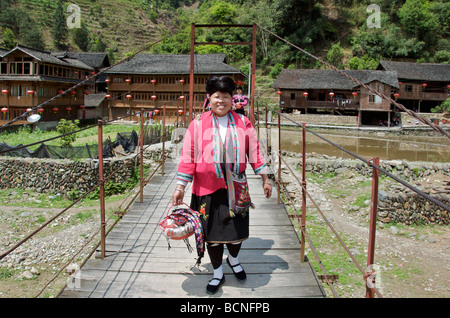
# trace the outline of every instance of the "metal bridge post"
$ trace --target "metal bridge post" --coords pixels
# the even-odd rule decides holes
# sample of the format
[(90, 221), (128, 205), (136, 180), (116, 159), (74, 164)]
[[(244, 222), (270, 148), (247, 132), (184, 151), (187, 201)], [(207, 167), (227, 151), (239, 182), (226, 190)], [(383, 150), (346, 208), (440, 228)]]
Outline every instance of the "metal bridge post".
[(166, 101), (164, 101), (163, 106), (163, 119), (162, 144), (162, 152), (161, 156), (162, 162), (162, 175), (164, 175), (165, 156), (165, 138), (166, 130), (165, 126), (166, 112)]
[(100, 206), (101, 218), (101, 259), (104, 259), (105, 255), (105, 236), (106, 231), (105, 230), (106, 226), (105, 217), (105, 195), (104, 188), (103, 165), (103, 142), (102, 129), (103, 121), (98, 119), (98, 149), (99, 153), (98, 155), (99, 161), (98, 159), (99, 175)]
[(250, 86), (251, 84), (250, 109), (250, 120), (253, 126), (255, 123), (254, 105), (255, 101), (255, 90), (256, 62), (256, 55), (257, 43), (256, 39), (257, 33), (256, 24), (254, 23), (252, 27), (253, 27), (252, 38), (252, 58), (251, 77), (251, 81)]
[[(190, 72), (189, 93), (189, 118), (188, 125), (191, 121), (192, 119), (193, 108), (194, 104), (194, 57), (195, 51), (194, 53), (195, 39), (195, 23), (191, 23), (191, 36), (190, 57)], [(186, 117), (187, 113), (186, 111), (186, 107), (184, 107), (183, 121), (184, 125), (183, 127), (187, 127), (186, 122)]]
[(306, 124), (302, 122), (302, 179), (302, 206), (301, 229), (302, 227), (301, 236), (301, 262), (305, 262), (305, 236), (304, 231), (306, 227), (306, 128)]
[(280, 193), (281, 189), (281, 124), (280, 120), (281, 116), (281, 106), (280, 104), (280, 109), (278, 114), (278, 169), (277, 186), (277, 190), (278, 194), (277, 199), (277, 204), (279, 205), (281, 201)]
[(269, 138), (268, 117), (267, 102), (265, 105), (265, 119), (266, 137), (266, 153), (268, 157), (269, 155)]
[(141, 118), (140, 125), (140, 203), (143, 203), (143, 189), (144, 185), (143, 170), (143, 153), (144, 137), (144, 133), (143, 129), (144, 123), (144, 109), (141, 109), (140, 120)]
[[(372, 170), (372, 187), (371, 206), (370, 217), (369, 238), (368, 249), (367, 268), (373, 268), (374, 260), (375, 241), (376, 231), (377, 212), (378, 190), (379, 176), (379, 172), (377, 168), (373, 167)], [(373, 285), (375, 282), (375, 272), (376, 271), (372, 270), (366, 273), (366, 298), (374, 298), (374, 290)], [(377, 166), (379, 166), (379, 156), (368, 161), (368, 164), (371, 160)]]

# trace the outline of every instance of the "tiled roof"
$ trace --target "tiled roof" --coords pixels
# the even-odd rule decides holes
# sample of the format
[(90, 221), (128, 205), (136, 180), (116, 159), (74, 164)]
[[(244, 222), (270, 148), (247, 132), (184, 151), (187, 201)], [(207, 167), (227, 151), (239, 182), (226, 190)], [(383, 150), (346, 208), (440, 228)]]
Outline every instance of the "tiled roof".
[(76, 67), (82, 69), (89, 70), (93, 70), (92, 66), (87, 65), (80, 60), (72, 58), (62, 58), (64, 57), (59, 58), (55, 56), (49, 51), (39, 50), (19, 45), (18, 46), (2, 55), (5, 56), (12, 53), (17, 50), (21, 51), (33, 57), (42, 62), (59, 65), (69, 67)]
[(84, 102), (86, 107), (98, 107), (103, 101), (105, 99), (106, 93), (98, 93), (94, 94), (90, 94), (85, 96), (84, 98)]
[(101, 68), (105, 67), (110, 66), (109, 59), (107, 53), (101, 52), (70, 52), (52, 52), (51, 54), (58, 57), (62, 56), (67, 58), (79, 60), (85, 64), (94, 68)]
[[(345, 76), (333, 70), (301, 69), (283, 69), (273, 85), (274, 88), (281, 89), (340, 89), (349, 90), (359, 86), (357, 83), (349, 79)], [(398, 88), (397, 74), (395, 72), (383, 71), (357, 70), (345, 70), (344, 72), (363, 83), (363, 84), (367, 84), (373, 81), (379, 81), (388, 85)]]
[[(120, 64), (112, 68), (107, 71), (108, 74), (177, 74), (190, 74), (190, 55), (186, 54), (138, 54), (129, 61)], [(240, 70), (226, 64), (226, 59), (225, 54), (196, 54), (194, 57), (194, 70), (195, 74), (233, 74), (240, 73)]]
[(450, 82), (450, 64), (425, 63), (400, 62), (381, 60), (377, 68), (378, 70), (395, 71), (398, 75), (398, 79), (402, 80), (403, 79), (417, 80), (430, 81), (439, 81)]

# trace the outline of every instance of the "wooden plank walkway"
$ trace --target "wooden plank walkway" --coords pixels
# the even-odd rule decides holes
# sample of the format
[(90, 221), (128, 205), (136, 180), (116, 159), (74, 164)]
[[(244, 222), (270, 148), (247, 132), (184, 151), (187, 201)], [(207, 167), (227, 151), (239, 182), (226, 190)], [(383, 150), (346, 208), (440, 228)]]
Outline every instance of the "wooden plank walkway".
[[(171, 241), (170, 251), (167, 242), (157, 224), (164, 218), (171, 204), (171, 198), (176, 182), (175, 176), (177, 168), (176, 162), (170, 161), (166, 163), (164, 176), (159, 173), (144, 187), (144, 203), (135, 202), (128, 212), (106, 238), (106, 259), (91, 259), (81, 269), (76, 280), (61, 293), (60, 297), (81, 298), (128, 298), (151, 297), (166, 298), (209, 297), (246, 298), (325, 297), (325, 294), (310, 264), (300, 262), (300, 242), (283, 205), (277, 205), (277, 198), (275, 186), (272, 198), (266, 199), (263, 194), (260, 177), (255, 175), (251, 169), (247, 171), (251, 196), (257, 208), (250, 211), (250, 238), (244, 242), (239, 257), (240, 261), (247, 273), (247, 279), (243, 282), (237, 280), (224, 259), (223, 265), (227, 281), (216, 294), (212, 296), (206, 293), (206, 285), (212, 277), (212, 267), (206, 252), (199, 268), (192, 268), (196, 260), (196, 252), (189, 253), (185, 243), (181, 241)], [(185, 202), (189, 204), (191, 195), (189, 185), (185, 195)], [(190, 238), (191, 245), (195, 248), (194, 236)], [(224, 258), (228, 254), (225, 248)]]

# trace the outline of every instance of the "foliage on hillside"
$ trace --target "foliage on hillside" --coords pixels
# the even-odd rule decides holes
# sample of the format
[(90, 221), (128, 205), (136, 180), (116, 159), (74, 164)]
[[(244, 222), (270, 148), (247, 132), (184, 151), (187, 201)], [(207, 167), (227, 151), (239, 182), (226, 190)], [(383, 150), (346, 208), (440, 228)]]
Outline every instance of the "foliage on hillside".
[[(107, 51), (118, 59), (125, 57), (127, 53), (134, 52), (164, 36), (175, 34), (162, 43), (151, 48), (151, 52), (164, 53), (190, 53), (190, 23), (239, 24), (257, 23), (293, 43), (341, 68), (354, 69), (374, 69), (380, 59), (389, 59), (427, 62), (450, 63), (449, 17), (450, 13), (450, 2), (443, 0), (323, 0), (319, 1), (305, 0), (175, 0), (166, 1), (156, 0), (75, 0), (71, 1), (49, 0), (0, 0), (0, 47), (11, 48), (18, 44), (49, 50)], [(282, 68), (302, 67), (315, 68), (324, 66), (263, 31), (258, 30), (257, 64), (264, 73), (274, 79)], [(196, 41), (251, 41), (251, 30), (242, 28), (198, 29), (196, 33)], [(198, 53), (226, 52), (229, 62), (244, 69), (250, 61), (251, 46), (231, 46), (205, 45), (195, 47)], [(66, 9), (71, 3), (81, 7), (81, 28), (68, 29), (65, 23), (72, 11)], [(380, 10), (378, 27), (371, 27), (370, 22), (376, 12), (367, 8), (372, 4), (377, 5)]]

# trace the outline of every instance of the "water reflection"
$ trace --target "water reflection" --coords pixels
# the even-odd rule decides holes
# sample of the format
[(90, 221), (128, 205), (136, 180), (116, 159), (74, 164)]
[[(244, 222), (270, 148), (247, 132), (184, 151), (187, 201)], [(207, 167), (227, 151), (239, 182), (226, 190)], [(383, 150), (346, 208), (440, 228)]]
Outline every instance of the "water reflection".
[[(372, 138), (365, 137), (319, 134), (322, 136), (349, 151), (367, 159), (378, 157), (383, 160), (404, 159), (411, 161), (450, 162), (450, 144), (431, 143), (422, 141), (396, 140), (381, 137), (379, 138), (374, 137)], [(345, 158), (354, 158), (352, 156), (310, 133), (307, 133), (306, 153), (317, 152), (315, 153)], [(301, 133), (292, 131), (282, 131), (282, 136), (281, 141), (283, 150), (297, 152), (301, 152)]]

